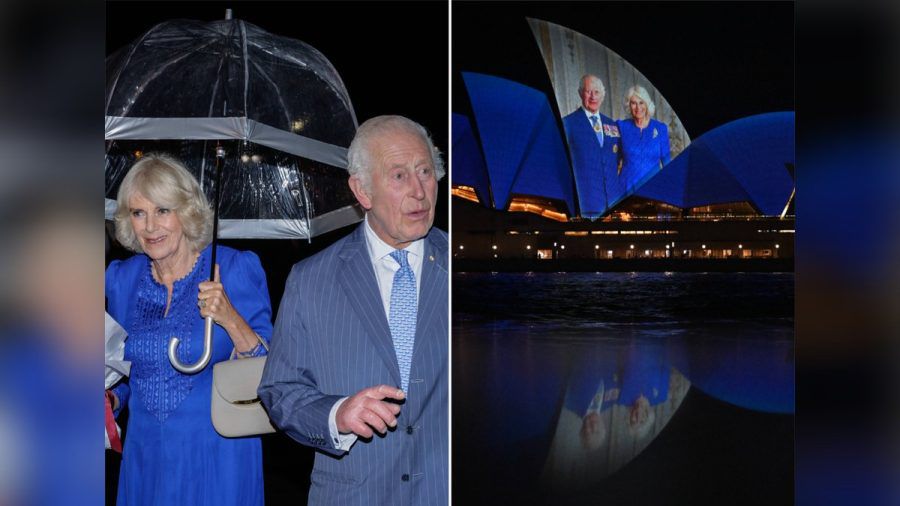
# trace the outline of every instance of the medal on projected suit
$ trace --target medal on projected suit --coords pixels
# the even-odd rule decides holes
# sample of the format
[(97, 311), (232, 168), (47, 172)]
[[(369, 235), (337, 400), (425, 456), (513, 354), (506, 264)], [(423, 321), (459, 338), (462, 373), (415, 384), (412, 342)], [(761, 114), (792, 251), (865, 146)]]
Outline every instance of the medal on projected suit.
[(601, 125), (599, 121), (595, 123), (594, 122), (593, 127), (594, 131), (599, 133), (601, 130)]

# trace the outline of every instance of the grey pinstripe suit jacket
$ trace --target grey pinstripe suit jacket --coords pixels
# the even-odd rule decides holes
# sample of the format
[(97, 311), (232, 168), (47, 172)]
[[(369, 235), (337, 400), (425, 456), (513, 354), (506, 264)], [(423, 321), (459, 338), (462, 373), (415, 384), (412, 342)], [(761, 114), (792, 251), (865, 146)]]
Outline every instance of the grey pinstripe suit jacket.
[(332, 405), (341, 398), (377, 384), (400, 385), (400, 374), (389, 329), (366, 244), (363, 222), (355, 231), (321, 252), (295, 265), (287, 280), (259, 393), (274, 423), (296, 441), (318, 448), (311, 480), (309, 504), (362, 505), (439, 505), (448, 503), (448, 246), (447, 234), (435, 228), (426, 236), (415, 340), (408, 395), (399, 415), (397, 429), (368, 440), (359, 439), (347, 453), (335, 450), (329, 437), (328, 416)]

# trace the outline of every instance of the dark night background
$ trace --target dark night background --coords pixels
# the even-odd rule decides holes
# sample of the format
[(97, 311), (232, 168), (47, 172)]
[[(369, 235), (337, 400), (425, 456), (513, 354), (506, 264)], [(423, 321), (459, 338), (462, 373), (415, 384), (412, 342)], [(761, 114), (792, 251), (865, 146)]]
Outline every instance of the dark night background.
[(621, 56), (644, 74), (672, 106), (692, 139), (729, 121), (764, 112), (794, 110), (794, 3), (787, 2), (466, 2), (453, 3), (452, 110), (472, 116), (461, 72), (478, 72), (509, 79), (542, 91), (547, 95), (553, 109), (558, 113), (551, 84), (537, 45), (525, 18), (531, 17), (559, 24), (596, 40)]
[[(232, 9), (234, 18), (244, 20), (272, 33), (298, 39), (311, 45), (326, 56), (339, 73), (348, 92), (359, 122), (380, 114), (399, 114), (414, 119), (429, 130), (436, 145), (444, 155), (445, 166), (449, 167), (448, 159), (447, 4), (440, 2), (429, 2), (413, 5), (401, 2), (372, 4), (363, 2), (107, 2), (106, 7), (106, 50), (107, 56), (134, 40), (159, 22), (179, 18), (205, 20), (224, 19), (226, 7)], [(310, 242), (297, 240), (227, 240), (222, 243), (241, 249), (252, 249), (260, 256), (267, 273), (273, 308), (277, 309), (284, 281), (292, 265), (299, 260), (327, 246), (352, 230), (352, 225), (317, 237)], [(440, 182), (434, 226), (448, 230), (448, 176)], [(114, 251), (110, 253), (114, 258), (128, 252)], [(421, 23), (408, 23), (409, 19), (419, 19)]]
[[(106, 54), (111, 54), (162, 21), (181, 18), (209, 21), (224, 18), (226, 8), (232, 8), (234, 18), (244, 20), (272, 33), (297, 39), (310, 44), (326, 56), (339, 73), (349, 94), (359, 123), (376, 115), (395, 114), (406, 116), (420, 123), (430, 131), (436, 145), (447, 159), (448, 145), (447, 88), (447, 4), (440, 2), (425, 2), (420, 4), (347, 2), (106, 2)], [(439, 198), (435, 221), (436, 226), (447, 230), (447, 199)], [(440, 185), (439, 197), (447, 197), (446, 177)], [(420, 23), (408, 23), (408, 19), (420, 19)]]

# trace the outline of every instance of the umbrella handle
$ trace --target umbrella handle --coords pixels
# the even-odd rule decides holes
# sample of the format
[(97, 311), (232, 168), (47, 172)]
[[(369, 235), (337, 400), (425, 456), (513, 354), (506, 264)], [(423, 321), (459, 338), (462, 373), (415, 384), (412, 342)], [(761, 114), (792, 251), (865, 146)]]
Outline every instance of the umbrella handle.
[(212, 337), (214, 320), (211, 315), (205, 318), (204, 338), (203, 342), (204, 348), (200, 358), (196, 363), (188, 365), (183, 364), (179, 359), (176, 352), (180, 341), (178, 337), (172, 337), (169, 342), (168, 351), (168, 357), (173, 367), (177, 370), (185, 374), (193, 374), (199, 372), (207, 366), (210, 360), (212, 351)]

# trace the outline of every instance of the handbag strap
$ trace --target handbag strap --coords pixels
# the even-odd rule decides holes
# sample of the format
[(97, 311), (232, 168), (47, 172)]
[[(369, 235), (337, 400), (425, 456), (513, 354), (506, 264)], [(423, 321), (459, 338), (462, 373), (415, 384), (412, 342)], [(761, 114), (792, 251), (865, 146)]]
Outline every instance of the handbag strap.
[[(257, 339), (266, 351), (268, 354), (269, 348), (264, 339), (257, 333), (255, 333)], [(235, 357), (237, 353), (235, 348), (233, 348), (229, 360), (233, 360)]]

